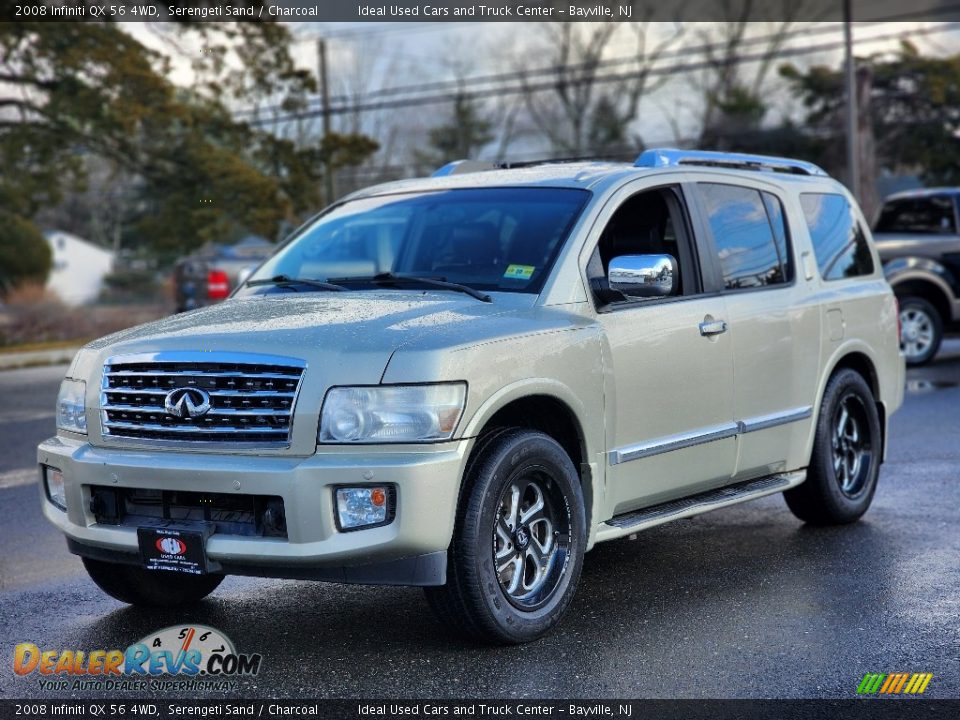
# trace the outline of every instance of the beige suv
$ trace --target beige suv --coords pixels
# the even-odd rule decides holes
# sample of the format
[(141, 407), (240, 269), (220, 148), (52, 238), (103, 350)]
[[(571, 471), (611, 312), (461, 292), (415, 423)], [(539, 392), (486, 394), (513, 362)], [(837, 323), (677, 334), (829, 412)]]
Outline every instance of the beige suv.
[(476, 638), (507, 643), (533, 640), (558, 623), (576, 589), (585, 553), (594, 546), (669, 521), (781, 492), (795, 516), (811, 524), (851, 523), (868, 510), (886, 449), (888, 416), (901, 404), (904, 373), (897, 328), (898, 311), (862, 215), (846, 190), (815, 166), (786, 159), (652, 149), (630, 164), (558, 163), (486, 170), (474, 163), (449, 165), (430, 178), (384, 185), (354, 194), (307, 223), (226, 302), (96, 340), (77, 354), (58, 398), (58, 435), (38, 446), (45, 512), (103, 590), (125, 603), (163, 606), (202, 599), (228, 574), (425, 586), (428, 601), (444, 622)]

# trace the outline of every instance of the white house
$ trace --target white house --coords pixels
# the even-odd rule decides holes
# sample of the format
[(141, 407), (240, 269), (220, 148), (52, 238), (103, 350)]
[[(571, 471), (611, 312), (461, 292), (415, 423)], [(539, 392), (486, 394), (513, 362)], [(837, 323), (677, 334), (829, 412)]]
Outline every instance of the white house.
[(52, 267), (47, 283), (47, 289), (57, 294), (65, 304), (76, 306), (94, 301), (99, 295), (105, 276), (112, 271), (114, 260), (114, 253), (71, 234), (60, 231), (49, 231), (44, 234), (52, 252)]

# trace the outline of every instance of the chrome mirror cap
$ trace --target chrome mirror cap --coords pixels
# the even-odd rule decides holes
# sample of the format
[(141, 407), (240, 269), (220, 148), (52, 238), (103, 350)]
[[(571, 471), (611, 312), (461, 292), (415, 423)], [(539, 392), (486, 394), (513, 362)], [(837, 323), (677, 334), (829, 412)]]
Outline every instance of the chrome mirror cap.
[(628, 296), (639, 297), (662, 297), (671, 295), (676, 287), (678, 279), (678, 269), (676, 259), (669, 255), (649, 254), (647, 255), (629, 255), (613, 258), (609, 264), (608, 275), (609, 287)]

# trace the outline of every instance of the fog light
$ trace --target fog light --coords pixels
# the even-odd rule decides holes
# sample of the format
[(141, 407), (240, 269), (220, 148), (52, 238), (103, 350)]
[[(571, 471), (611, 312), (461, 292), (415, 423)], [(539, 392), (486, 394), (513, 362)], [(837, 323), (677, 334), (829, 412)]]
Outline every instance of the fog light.
[(50, 467), (44, 466), (44, 473), (45, 485), (48, 499), (56, 506), (62, 510), (66, 510), (66, 496), (63, 475), (60, 470)]
[(338, 525), (341, 530), (349, 530), (385, 524), (390, 520), (389, 503), (389, 492), (385, 486), (373, 487), (337, 488), (336, 493)]

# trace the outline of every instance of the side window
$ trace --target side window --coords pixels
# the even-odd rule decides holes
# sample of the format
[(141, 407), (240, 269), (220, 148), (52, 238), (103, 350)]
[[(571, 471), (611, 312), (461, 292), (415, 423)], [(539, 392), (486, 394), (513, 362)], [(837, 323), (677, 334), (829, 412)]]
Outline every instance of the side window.
[(774, 195), (749, 188), (725, 184), (703, 183), (698, 185), (720, 262), (724, 284), (727, 289), (752, 288), (787, 283), (792, 275), (792, 264), (789, 258), (786, 228), (781, 203)]
[(956, 234), (956, 225), (953, 198), (946, 196), (931, 196), (893, 200), (885, 203), (876, 226), (876, 232), (927, 234)]
[(691, 247), (681, 199), (674, 188), (659, 188), (638, 193), (623, 202), (610, 219), (588, 263), (587, 276), (594, 295), (604, 304), (623, 302), (647, 301), (664, 295), (659, 292), (626, 296), (622, 292), (609, 288), (608, 275), (611, 260), (617, 257), (643, 255), (668, 255), (675, 261), (677, 273), (668, 296), (692, 295), (699, 291), (699, 277)]
[(872, 274), (874, 269), (872, 256), (863, 229), (857, 221), (850, 205), (844, 196), (836, 194), (806, 193), (800, 196), (801, 205), (809, 231), (821, 276), (825, 281)]

